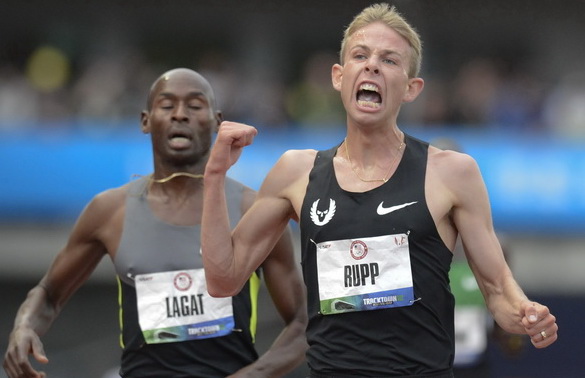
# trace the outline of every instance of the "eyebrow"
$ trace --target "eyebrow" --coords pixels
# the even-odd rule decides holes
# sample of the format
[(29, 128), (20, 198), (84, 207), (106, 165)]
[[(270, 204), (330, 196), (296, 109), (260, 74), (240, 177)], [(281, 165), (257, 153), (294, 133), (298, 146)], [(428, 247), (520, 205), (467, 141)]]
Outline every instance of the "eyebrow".
[[(400, 57), (402, 57), (402, 54), (399, 52), (395, 50), (388, 49), (384, 49), (383, 51), (382, 49), (382, 53), (386, 55), (396, 55)], [(350, 52), (354, 50), (355, 49), (363, 49), (369, 51), (372, 49), (367, 46), (362, 44), (358, 44), (350, 48)]]

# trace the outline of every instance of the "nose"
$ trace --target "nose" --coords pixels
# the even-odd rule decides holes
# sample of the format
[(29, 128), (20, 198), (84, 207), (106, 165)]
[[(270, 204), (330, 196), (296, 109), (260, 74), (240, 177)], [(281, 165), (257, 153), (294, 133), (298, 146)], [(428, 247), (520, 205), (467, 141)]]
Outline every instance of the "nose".
[(187, 106), (184, 102), (179, 102), (176, 107), (175, 107), (173, 112), (172, 115), (173, 120), (182, 121), (188, 121), (189, 118), (187, 110)]
[(376, 67), (372, 67), (366, 66), (366, 72), (373, 72), (375, 74), (379, 74), (379, 69)]
[(379, 74), (379, 68), (375, 59), (371, 58), (367, 61), (365, 68), (366, 72), (372, 72), (375, 74)]

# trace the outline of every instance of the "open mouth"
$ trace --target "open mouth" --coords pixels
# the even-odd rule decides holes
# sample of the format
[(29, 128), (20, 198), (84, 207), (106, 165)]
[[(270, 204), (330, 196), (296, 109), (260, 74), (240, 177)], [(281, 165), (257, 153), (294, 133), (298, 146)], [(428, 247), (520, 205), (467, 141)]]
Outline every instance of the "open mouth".
[(374, 108), (380, 108), (382, 99), (379, 92), (379, 88), (377, 85), (370, 83), (362, 83), (359, 88), (356, 95), (356, 99), (359, 106), (363, 107)]
[(172, 132), (169, 137), (169, 141), (172, 148), (174, 148), (179, 149), (188, 147), (190, 144), (192, 139), (191, 136), (186, 133), (178, 132)]

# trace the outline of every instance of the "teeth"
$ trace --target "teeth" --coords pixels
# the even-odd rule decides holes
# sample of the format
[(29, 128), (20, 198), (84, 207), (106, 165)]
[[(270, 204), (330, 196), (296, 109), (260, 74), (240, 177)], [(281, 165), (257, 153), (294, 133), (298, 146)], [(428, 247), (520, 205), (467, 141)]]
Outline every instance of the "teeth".
[(362, 106), (363, 107), (376, 108), (380, 108), (381, 105), (380, 104), (375, 102), (362, 100), (358, 100), (358, 105)]
[(362, 90), (366, 90), (370, 91), (379, 92), (379, 90), (377, 86), (373, 84), (369, 83), (363, 83), (365, 84), (361, 84), (359, 89)]

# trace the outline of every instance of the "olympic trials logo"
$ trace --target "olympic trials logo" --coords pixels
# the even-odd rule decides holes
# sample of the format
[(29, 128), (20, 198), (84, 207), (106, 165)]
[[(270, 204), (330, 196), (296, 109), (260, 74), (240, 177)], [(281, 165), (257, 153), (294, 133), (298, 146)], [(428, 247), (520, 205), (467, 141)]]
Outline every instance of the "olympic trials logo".
[(353, 241), (350, 247), (350, 253), (353, 259), (357, 260), (361, 260), (362, 259), (366, 256), (368, 252), (368, 248), (367, 246), (364, 242), (359, 240), (354, 240), (356, 241)]
[(181, 291), (185, 291), (189, 289), (190, 288), (192, 284), (192, 279), (191, 277), (188, 273), (182, 272), (176, 275), (174, 279), (174, 285), (177, 289)]

